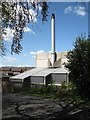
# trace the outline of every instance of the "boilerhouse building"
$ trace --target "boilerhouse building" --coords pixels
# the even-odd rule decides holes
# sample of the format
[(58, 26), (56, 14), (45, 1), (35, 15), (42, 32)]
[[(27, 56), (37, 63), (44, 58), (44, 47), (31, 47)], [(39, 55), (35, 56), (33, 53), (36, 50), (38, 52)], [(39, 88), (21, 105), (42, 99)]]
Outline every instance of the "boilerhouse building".
[(36, 68), (34, 68), (18, 75), (11, 77), (10, 76), (10, 80), (14, 85), (18, 86), (22, 86), (26, 84), (39, 84), (46, 85), (50, 84), (50, 81), (53, 80), (53, 84), (56, 85), (62, 85), (60, 84), (64, 81), (68, 83), (69, 81), (69, 73), (68, 68), (67, 70), (64, 66), (64, 63), (67, 62), (67, 57), (66, 59), (67, 51), (63, 52), (56, 52), (55, 49), (55, 14), (52, 14), (51, 21), (51, 53), (45, 53), (37, 54), (36, 57)]

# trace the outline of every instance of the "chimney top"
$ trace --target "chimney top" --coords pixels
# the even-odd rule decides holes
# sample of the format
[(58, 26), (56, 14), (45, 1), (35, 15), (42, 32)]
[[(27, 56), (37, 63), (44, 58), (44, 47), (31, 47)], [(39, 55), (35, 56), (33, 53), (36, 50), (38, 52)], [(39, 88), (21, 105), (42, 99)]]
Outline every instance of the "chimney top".
[(56, 19), (55, 18), (55, 14), (52, 14), (52, 18)]

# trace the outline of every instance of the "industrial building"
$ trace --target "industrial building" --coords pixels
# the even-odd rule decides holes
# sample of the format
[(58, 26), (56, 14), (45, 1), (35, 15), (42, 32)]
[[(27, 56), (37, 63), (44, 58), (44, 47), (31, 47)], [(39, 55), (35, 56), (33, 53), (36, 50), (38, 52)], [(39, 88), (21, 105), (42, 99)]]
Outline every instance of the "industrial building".
[(51, 21), (51, 53), (45, 53), (37, 54), (36, 57), (36, 68), (30, 70), (15, 76), (11, 77), (10, 76), (11, 83), (12, 81), (15, 85), (19, 85), (22, 86), (22, 85), (34, 83), (35, 84), (42, 84), (47, 85), (45, 84), (50, 84), (50, 81), (53, 80), (55, 85), (62, 85), (60, 84), (64, 81), (69, 82), (69, 73), (68, 68), (67, 70), (64, 66), (64, 62), (67, 62), (67, 60), (66, 56), (68, 52), (67, 51), (63, 52), (57, 52), (56, 54), (55, 47), (55, 16), (56, 15), (52, 14)]

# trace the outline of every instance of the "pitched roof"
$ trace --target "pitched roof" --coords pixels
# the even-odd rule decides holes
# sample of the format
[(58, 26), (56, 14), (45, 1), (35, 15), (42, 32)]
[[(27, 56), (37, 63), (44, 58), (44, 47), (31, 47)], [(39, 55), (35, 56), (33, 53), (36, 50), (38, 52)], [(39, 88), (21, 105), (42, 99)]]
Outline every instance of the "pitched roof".
[(30, 70), (29, 70), (22, 73), (18, 75), (11, 77), (10, 76), (11, 81), (13, 79), (17, 79), (22, 80), (34, 74), (39, 72), (44, 69), (46, 68), (35, 68)]

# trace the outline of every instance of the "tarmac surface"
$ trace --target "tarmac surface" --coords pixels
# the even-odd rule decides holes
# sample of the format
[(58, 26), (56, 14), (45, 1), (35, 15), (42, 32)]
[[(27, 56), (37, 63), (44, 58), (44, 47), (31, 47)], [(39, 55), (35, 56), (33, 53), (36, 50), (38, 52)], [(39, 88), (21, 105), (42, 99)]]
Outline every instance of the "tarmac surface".
[(89, 120), (90, 118), (90, 108), (87, 107), (89, 106), (83, 106), (81, 105), (79, 106), (75, 104), (69, 103), (64, 102), (63, 100), (55, 99), (49, 99), (41, 97), (27, 96), (23, 96), (19, 94), (3, 93), (2, 96), (2, 120), (56, 120), (61, 118), (61, 120), (72, 119), (79, 118), (79, 120)]

